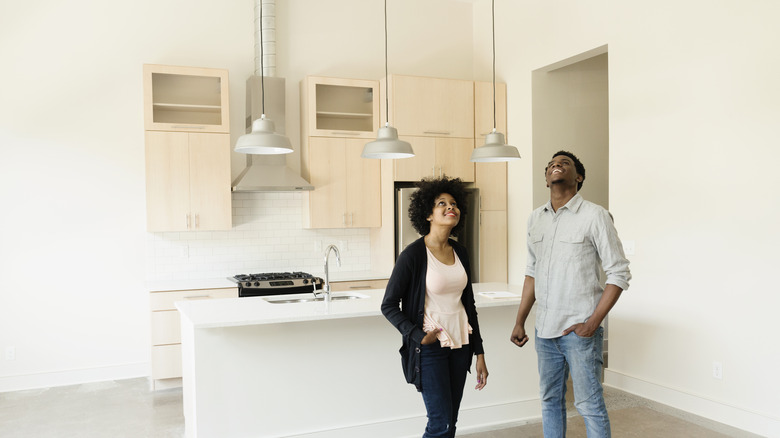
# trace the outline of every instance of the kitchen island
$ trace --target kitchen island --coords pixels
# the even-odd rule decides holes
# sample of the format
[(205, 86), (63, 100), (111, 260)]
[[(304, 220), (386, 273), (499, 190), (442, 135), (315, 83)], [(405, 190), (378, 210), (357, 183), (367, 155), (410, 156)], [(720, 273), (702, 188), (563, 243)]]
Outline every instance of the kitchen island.
[[(379, 311), (384, 290), (363, 290), (356, 294), (363, 298), (326, 302), (272, 303), (273, 297), (247, 297), (217, 300), (176, 302), (181, 314), (184, 412), (187, 437), (301, 437), (314, 438), (385, 437), (392, 438), (420, 436), (426, 423), (424, 403), (414, 387), (404, 382), (398, 350), (402, 337)], [(508, 341), (520, 301), (521, 287), (498, 283), (474, 284), (474, 288), (489, 374), (487, 388), (476, 392), (473, 374), (468, 377), (458, 425), (458, 431), (476, 431), (523, 423), (541, 416), (538, 393), (538, 378), (533, 340), (521, 350)]]

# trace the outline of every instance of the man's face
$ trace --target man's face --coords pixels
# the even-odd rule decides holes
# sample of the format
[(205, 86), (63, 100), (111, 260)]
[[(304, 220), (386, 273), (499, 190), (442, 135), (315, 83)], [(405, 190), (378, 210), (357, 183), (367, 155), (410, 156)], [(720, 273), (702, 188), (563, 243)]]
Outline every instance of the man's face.
[(583, 179), (577, 172), (573, 160), (567, 156), (563, 155), (560, 155), (553, 158), (548, 164), (545, 170), (545, 176), (548, 188), (553, 184), (563, 184), (567, 186), (573, 185), (576, 187), (577, 183)]

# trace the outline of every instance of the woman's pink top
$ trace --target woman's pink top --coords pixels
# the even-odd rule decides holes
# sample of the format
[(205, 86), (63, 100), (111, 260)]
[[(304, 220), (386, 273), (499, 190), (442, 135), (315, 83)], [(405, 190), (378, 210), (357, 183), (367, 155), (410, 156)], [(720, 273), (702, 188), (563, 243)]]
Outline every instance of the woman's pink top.
[(468, 278), (466, 272), (457, 255), (453, 250), (455, 261), (454, 265), (447, 265), (439, 261), (426, 246), (428, 262), (426, 277), (426, 290), (425, 311), (423, 329), (426, 332), (442, 329), (438, 334), (438, 338), (442, 347), (459, 348), (469, 343), (469, 335), (472, 330), (468, 322), (468, 318), (461, 299), (462, 293), (467, 285)]

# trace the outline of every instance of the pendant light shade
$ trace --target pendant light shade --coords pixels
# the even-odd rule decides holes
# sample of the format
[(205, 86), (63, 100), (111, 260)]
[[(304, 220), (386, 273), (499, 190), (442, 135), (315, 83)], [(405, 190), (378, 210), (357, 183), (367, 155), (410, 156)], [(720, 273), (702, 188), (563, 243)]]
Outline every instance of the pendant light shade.
[(471, 162), (503, 162), (517, 160), (521, 158), (516, 147), (505, 144), (505, 138), (503, 134), (499, 132), (494, 131), (487, 135), (485, 145), (474, 149), (471, 156)]
[[(398, 137), (397, 129), (389, 125), (389, 93), (385, 93), (386, 107), (386, 123), (384, 127), (379, 128), (376, 141), (368, 142), (364, 147), (361, 157), (373, 159), (394, 159), (414, 157), (415, 155), (410, 143), (400, 140)], [(385, 62), (386, 80), (388, 80), (387, 53), (387, 0), (385, 0), (384, 5), (385, 54)]]
[(393, 159), (414, 157), (414, 153), (410, 143), (403, 141), (398, 138), (397, 130), (389, 125), (378, 129), (377, 140), (367, 143), (364, 147), (361, 157), (365, 158), (380, 159)]
[[(285, 136), (276, 133), (274, 123), (269, 119), (265, 119), (265, 98), (263, 57), (263, 21), (261, 17), (260, 21), (260, 62), (262, 109), (261, 118), (253, 121), (251, 133), (243, 135), (237, 140), (234, 150), (239, 153), (268, 155), (285, 154), (293, 152), (290, 140)], [(262, 18), (262, 0), (260, 3), (260, 15)]]
[(496, 109), (495, 86), (495, 0), (492, 0), (492, 20), (493, 54), (493, 77), (492, 81), (493, 93), (493, 129), (491, 133), (487, 134), (484, 145), (474, 149), (471, 155), (470, 162), (504, 162), (518, 160), (521, 158), (516, 147), (512, 146), (506, 144), (504, 134), (496, 131)]
[(274, 154), (285, 154), (293, 152), (290, 140), (285, 136), (275, 133), (275, 125), (271, 120), (262, 115), (260, 119), (255, 120), (252, 125), (252, 129), (251, 133), (241, 136), (236, 143), (234, 150), (239, 153), (252, 154), (261, 154), (265, 155)]

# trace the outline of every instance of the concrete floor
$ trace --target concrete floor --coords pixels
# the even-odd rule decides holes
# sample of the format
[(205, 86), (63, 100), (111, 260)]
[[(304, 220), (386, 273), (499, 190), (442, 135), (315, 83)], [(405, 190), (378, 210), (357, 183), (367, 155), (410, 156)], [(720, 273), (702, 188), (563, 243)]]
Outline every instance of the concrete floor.
[[(181, 389), (150, 391), (147, 378), (140, 378), (43, 389), (0, 393), (0, 438), (34, 438), (161, 437), (180, 438), (184, 436)], [(684, 437), (688, 438), (753, 437), (757, 436), (733, 428), (660, 405), (611, 388), (605, 388), (605, 398), (609, 410), (614, 437)], [(508, 428), (460, 435), (466, 438), (488, 438), (543, 437), (541, 424), (537, 422)], [(568, 438), (586, 437), (583, 420), (570, 405), (569, 409)]]

